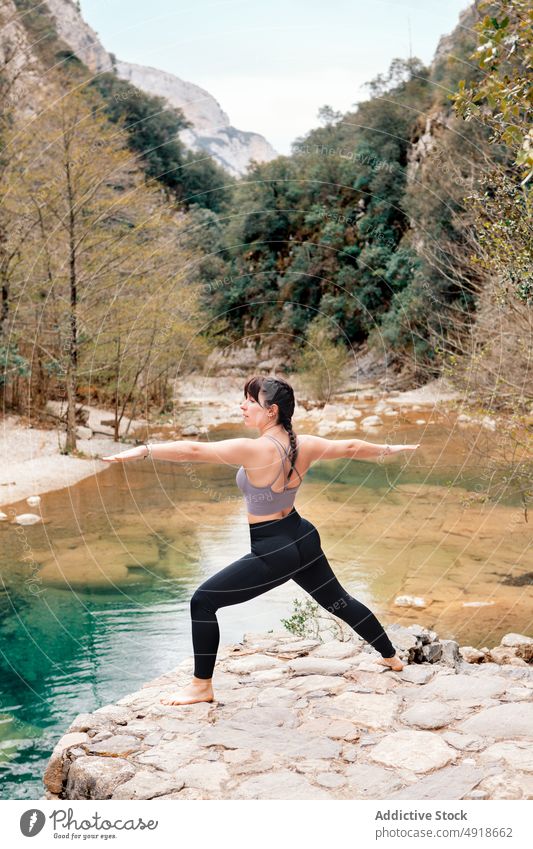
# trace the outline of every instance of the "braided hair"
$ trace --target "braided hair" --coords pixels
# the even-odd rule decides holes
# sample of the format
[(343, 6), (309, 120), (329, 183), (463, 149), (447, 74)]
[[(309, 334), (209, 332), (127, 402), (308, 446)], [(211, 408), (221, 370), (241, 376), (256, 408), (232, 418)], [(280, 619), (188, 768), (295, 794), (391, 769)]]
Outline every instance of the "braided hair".
[(294, 412), (295, 404), (294, 392), (292, 386), (282, 378), (265, 376), (254, 376), (247, 381), (244, 387), (244, 398), (249, 394), (262, 406), (258, 396), (261, 390), (265, 396), (265, 407), (270, 408), (274, 403), (278, 405), (278, 422), (288, 433), (290, 445), (289, 457), (291, 465), (288, 475), (289, 480), (294, 470), (294, 466), (298, 453), (296, 435), (293, 430), (291, 420)]

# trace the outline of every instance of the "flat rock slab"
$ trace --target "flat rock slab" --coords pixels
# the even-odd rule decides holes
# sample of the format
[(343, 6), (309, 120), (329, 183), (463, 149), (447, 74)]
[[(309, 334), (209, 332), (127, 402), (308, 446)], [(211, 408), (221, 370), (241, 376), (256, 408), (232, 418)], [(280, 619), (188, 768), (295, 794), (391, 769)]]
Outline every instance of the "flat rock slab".
[(463, 718), (470, 708), (462, 706), (461, 702), (449, 703), (431, 702), (429, 703), (424, 701), (413, 704), (406, 710), (401, 713), (399, 717), (402, 723), (424, 729), (435, 729), (444, 727), (450, 724), (454, 719)]
[(342, 660), (330, 658), (310, 657), (300, 657), (288, 661), (288, 668), (296, 675), (343, 675), (350, 670), (354, 668), (353, 662), (346, 660)]
[(347, 768), (345, 772), (349, 785), (350, 797), (357, 799), (385, 799), (390, 798), (392, 792), (403, 785), (403, 781), (395, 771), (373, 764), (363, 763), (357, 763)]
[(390, 728), (399, 705), (398, 699), (394, 695), (370, 694), (348, 691), (326, 700), (322, 700), (313, 707), (314, 712), (340, 718), (351, 720), (359, 726), (375, 729)]
[(369, 753), (370, 759), (392, 767), (410, 770), (416, 773), (425, 772), (445, 766), (455, 757), (455, 752), (443, 739), (428, 731), (405, 730), (386, 735)]
[[(53, 749), (44, 776), (48, 799), (170, 799), (201, 800), (224, 799), (533, 799), (533, 670), (526, 667), (450, 662), (449, 656), (433, 663), (407, 663), (400, 674), (375, 664), (376, 652), (366, 650), (363, 641), (327, 641), (300, 638), (282, 633), (246, 637), (239, 645), (221, 647), (214, 678), (215, 701), (185, 705), (163, 705), (160, 700), (189, 682), (193, 667), (191, 657), (136, 691), (91, 713), (77, 715)], [(416, 625), (391, 631), (391, 638), (409, 648), (421, 640), (437, 645), (435, 634)]]
[(497, 739), (506, 739), (526, 737), (531, 738), (533, 734), (533, 703), (518, 702), (504, 704), (486, 709), (463, 721), (457, 728), (462, 731)]
[(463, 674), (437, 676), (421, 690), (421, 698), (426, 699), (444, 698), (474, 701), (480, 704), (486, 699), (500, 696), (509, 686), (508, 682), (504, 677), (498, 676), (482, 679)]
[(332, 798), (330, 794), (326, 789), (315, 786), (304, 776), (288, 770), (281, 770), (246, 779), (235, 787), (232, 792), (232, 798), (239, 799), (282, 799), (286, 800), (295, 799), (327, 799)]
[(464, 798), (485, 776), (485, 770), (469, 765), (459, 765), (446, 767), (435, 772), (392, 794), (389, 798), (397, 799), (429, 800), (438, 799), (447, 800)]

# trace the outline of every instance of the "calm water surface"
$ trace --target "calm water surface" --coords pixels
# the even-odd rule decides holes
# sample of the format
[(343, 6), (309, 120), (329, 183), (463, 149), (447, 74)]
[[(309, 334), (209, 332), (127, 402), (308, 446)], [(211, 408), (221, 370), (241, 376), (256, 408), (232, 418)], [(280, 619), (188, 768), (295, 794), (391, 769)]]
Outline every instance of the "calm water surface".
[[(73, 487), (42, 496), (43, 524), (21, 528), (0, 522), (0, 664), (0, 778), (2, 799), (39, 799), (44, 793), (41, 777), (54, 745), (78, 713), (90, 712), (129, 693), (192, 654), (188, 600), (200, 582), (249, 550), (248, 524), (233, 467), (207, 464), (137, 463), (108, 467), (104, 472)], [(374, 610), (385, 624), (418, 622), (463, 645), (494, 645), (507, 631), (530, 633), (533, 607), (531, 596), (531, 533), (517, 504), (508, 503), (465, 507), (465, 499), (474, 489), (483, 470), (462, 455), (463, 444), (437, 425), (425, 431), (423, 446), (415, 455), (403, 455), (381, 464), (358, 461), (319, 462), (312, 467), (297, 498), (296, 508), (319, 527), (323, 548), (342, 584)], [(240, 641), (244, 633), (283, 629), (279, 619), (291, 615), (293, 598), (307, 598), (292, 580), (255, 600), (219, 611), (222, 643)], [(420, 609), (394, 606), (398, 595), (422, 596), (427, 607)], [(396, 430), (394, 442), (419, 442), (421, 429)], [(216, 438), (242, 435), (242, 431), (220, 430)], [(32, 510), (24, 501), (13, 506), (18, 514)]]

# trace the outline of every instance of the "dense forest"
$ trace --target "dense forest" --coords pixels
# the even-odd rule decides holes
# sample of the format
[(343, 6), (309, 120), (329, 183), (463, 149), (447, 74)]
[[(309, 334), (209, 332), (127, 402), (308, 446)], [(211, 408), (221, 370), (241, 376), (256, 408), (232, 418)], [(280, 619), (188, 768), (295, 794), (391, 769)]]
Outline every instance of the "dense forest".
[(308, 354), (315, 338), (352, 356), (362, 345), (374, 350), (411, 387), (444, 373), (484, 404), (528, 412), (533, 402), (531, 371), (531, 308), (533, 304), (530, 198), (533, 149), (531, 131), (531, 10), (525, 0), (476, 3), (463, 14), (460, 25), (441, 45), (430, 68), (415, 57), (394, 59), (387, 73), (367, 82), (368, 97), (344, 115), (325, 105), (317, 115), (318, 126), (292, 144), (291, 154), (266, 163), (253, 162), (242, 179), (234, 180), (207, 156), (186, 149), (176, 134), (188, 124), (182, 112), (109, 73), (93, 75), (58, 36), (46, 5), (28, 0), (3, 5), (0, 77), (0, 353), (3, 408), (35, 413), (50, 398), (66, 397), (69, 409), (67, 450), (75, 450), (75, 402), (93, 392), (115, 406), (116, 418), (152, 402), (164, 409), (174, 377), (200, 367), (213, 348), (251, 338), (278, 337), (288, 369), (321, 367)]

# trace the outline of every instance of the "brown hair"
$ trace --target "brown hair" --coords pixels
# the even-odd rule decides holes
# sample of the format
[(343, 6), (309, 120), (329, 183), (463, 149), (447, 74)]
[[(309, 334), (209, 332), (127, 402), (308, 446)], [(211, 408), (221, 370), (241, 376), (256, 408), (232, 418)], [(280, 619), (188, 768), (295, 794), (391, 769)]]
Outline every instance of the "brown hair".
[(298, 454), (296, 435), (293, 430), (291, 421), (295, 406), (294, 392), (292, 386), (283, 378), (258, 375), (250, 378), (245, 382), (244, 393), (245, 398), (249, 394), (262, 406), (259, 400), (259, 391), (263, 392), (265, 396), (265, 407), (270, 408), (274, 403), (278, 405), (279, 412), (278, 419), (279, 424), (283, 426), (289, 435), (290, 447), (289, 455), (291, 467), (288, 473), (288, 479), (294, 470), (294, 463)]

